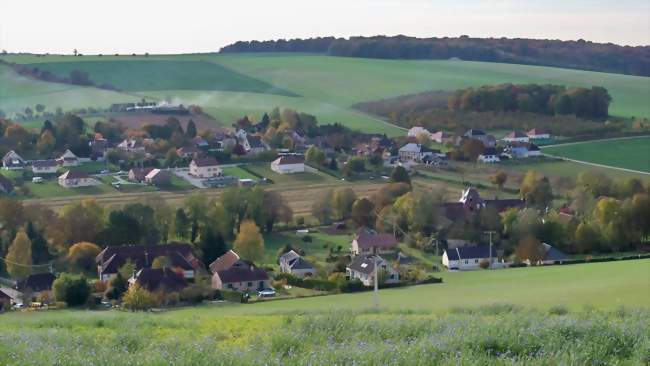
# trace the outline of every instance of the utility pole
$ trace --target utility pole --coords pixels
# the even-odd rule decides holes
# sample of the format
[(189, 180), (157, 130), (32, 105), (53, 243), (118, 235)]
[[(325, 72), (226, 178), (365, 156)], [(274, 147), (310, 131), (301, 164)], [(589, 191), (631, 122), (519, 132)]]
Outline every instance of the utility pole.
[(485, 233), (489, 235), (489, 268), (493, 267), (492, 266), (492, 246), (493, 248), (492, 235), (497, 233), (495, 232), (497, 231), (485, 231)]
[(376, 253), (373, 257), (374, 263), (374, 293), (373, 297), (374, 303), (374, 307), (376, 311), (379, 311), (379, 306), (378, 285), (378, 280), (377, 259), (377, 255)]

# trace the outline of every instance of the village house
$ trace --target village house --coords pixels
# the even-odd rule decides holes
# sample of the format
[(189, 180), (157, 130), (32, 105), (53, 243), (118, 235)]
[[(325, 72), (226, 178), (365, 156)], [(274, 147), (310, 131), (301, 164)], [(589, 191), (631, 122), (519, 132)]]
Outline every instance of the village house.
[(23, 304), (23, 299), (24, 295), (20, 292), (14, 289), (7, 287), (0, 287), (0, 310), (2, 310), (3, 303), (7, 303), (10, 305)]
[(524, 143), (529, 142), (529, 136), (519, 131), (513, 131), (509, 133), (502, 139), (507, 143), (516, 142), (522, 142)]
[(444, 250), (442, 258), (442, 263), (447, 269), (462, 270), (472, 270), (481, 268), (480, 263), (486, 260), (492, 268), (497, 262), (497, 257), (495, 249), (489, 245), (479, 245), (477, 246), (463, 246), (452, 249)]
[(136, 272), (144, 268), (150, 268), (153, 262), (156, 257), (166, 257), (169, 261), (173, 269), (181, 271), (185, 279), (193, 279), (197, 271), (201, 270), (202, 266), (201, 262), (195, 257), (189, 244), (175, 243), (161, 245), (138, 245), (108, 246), (101, 251), (94, 261), (97, 263), (98, 276), (100, 280), (105, 281), (116, 275), (121, 267), (128, 262), (132, 263)]
[(183, 158), (195, 158), (200, 156), (204, 154), (203, 150), (195, 146), (185, 146), (178, 149), (177, 152), (178, 155)]
[(166, 186), (171, 184), (172, 175), (170, 171), (166, 170), (157, 169), (153, 169), (146, 175), (144, 179), (145, 183), (159, 187)]
[(133, 168), (129, 170), (128, 176), (128, 180), (132, 182), (139, 183), (140, 183), (144, 182), (146, 175), (150, 173), (154, 168), (150, 167), (145, 167), (143, 168)]
[(247, 138), (249, 149), (248, 147), (247, 152), (251, 155), (256, 155), (265, 151), (269, 150), (269, 148), (260, 136), (254, 136), (248, 135)]
[(427, 138), (431, 138), (431, 133), (426, 129), (420, 126), (417, 126), (410, 128), (407, 134), (408, 137), (412, 137), (416, 138), (421, 135), (423, 134), (427, 136)]
[(478, 156), (477, 160), (480, 162), (485, 163), (495, 163), (500, 162), (500, 158), (499, 155), (500, 155), (495, 148), (487, 148)]
[[(544, 254), (542, 259), (536, 263), (537, 265), (544, 264), (553, 264), (556, 262), (560, 262), (565, 261), (571, 259), (568, 255), (554, 247), (546, 243), (542, 243)], [(532, 264), (530, 260), (523, 261), (529, 265)]]
[(277, 173), (281, 174), (285, 174), (302, 173), (306, 171), (305, 162), (303, 156), (293, 155), (284, 155), (279, 157), (271, 163), (271, 169)]
[(401, 147), (398, 151), (398, 156), (400, 161), (405, 163), (409, 162), (416, 163), (421, 163), (424, 158), (426, 157), (445, 156), (438, 150), (431, 149), (423, 145), (415, 143), (408, 143)]
[(546, 132), (539, 129), (534, 128), (527, 132), (527, 136), (531, 139), (539, 140), (542, 139), (548, 139), (550, 138), (550, 134)]
[(59, 163), (55, 160), (51, 159), (49, 160), (38, 160), (32, 161), (32, 172), (35, 174), (53, 174), (58, 172)]
[(217, 177), (222, 175), (222, 170), (219, 166), (218, 162), (214, 158), (210, 157), (204, 157), (202, 158), (196, 158), (191, 161), (189, 168), (189, 174), (195, 177), (202, 178), (210, 178)]
[(537, 145), (527, 142), (510, 142), (504, 149), (504, 155), (505, 155), (511, 158), (526, 158), (540, 156), (541, 152)]
[(485, 132), (479, 129), (469, 129), (464, 135), (464, 137), (480, 141), (483, 143), (486, 148), (495, 147), (496, 145), (496, 139), (491, 135), (486, 134)]
[(31, 274), (25, 278), (17, 282), (15, 289), (16, 290), (24, 294), (34, 301), (41, 301), (46, 302), (50, 299), (53, 299), (52, 288), (53, 283), (56, 278), (54, 274), (48, 272), (46, 273), (41, 273)]
[(72, 188), (94, 186), (101, 184), (99, 181), (91, 177), (85, 172), (81, 171), (69, 170), (64, 173), (58, 177), (58, 181), (59, 185), (65, 188)]
[(143, 268), (136, 272), (128, 281), (130, 285), (136, 284), (145, 289), (151, 292), (163, 291), (164, 292), (178, 292), (187, 287), (188, 283), (182, 274), (180, 274), (169, 268)]
[(241, 259), (237, 253), (232, 250), (228, 250), (228, 251), (211, 263), (209, 267), (211, 273), (216, 273), (217, 271), (224, 270), (230, 268), (234, 264)]
[(1, 174), (0, 175), (0, 192), (7, 194), (11, 193), (13, 191), (14, 187), (13, 182), (8, 178)]
[(212, 288), (221, 290), (224, 289), (232, 290), (241, 292), (258, 291), (271, 288), (270, 278), (266, 272), (250, 261), (239, 259), (229, 267), (225, 269), (218, 270), (213, 274), (212, 281)]
[(3, 169), (8, 170), (18, 170), (23, 169), (26, 165), (26, 161), (18, 154), (12, 150), (5, 154), (2, 160), (3, 165)]
[(375, 262), (377, 267), (378, 275), (380, 275), (380, 271), (385, 273), (385, 279), (384, 283), (389, 284), (399, 283), (399, 272), (394, 268), (384, 259), (378, 255), (360, 255), (355, 257), (348, 267), (346, 267), (346, 274), (350, 280), (355, 279), (359, 279), (366, 287), (374, 286), (374, 280)]
[(453, 143), (454, 139), (454, 138), (453, 134), (446, 132), (441, 130), (432, 134), (431, 135), (431, 140), (437, 143), (442, 144)]
[(206, 149), (210, 147), (210, 145), (208, 141), (202, 137), (201, 136), (197, 136), (192, 139), (192, 144), (196, 147), (200, 149)]
[(474, 187), (468, 187), (462, 194), (460, 199), (456, 202), (447, 202), (440, 205), (441, 212), (446, 218), (452, 222), (466, 219), (472, 215), (487, 207), (492, 207), (499, 213), (511, 208), (522, 209), (525, 203), (522, 199), (502, 199), (484, 200), (479, 193)]
[(110, 146), (109, 142), (106, 139), (105, 140), (101, 134), (97, 133), (95, 136), (94, 140), (89, 142), (89, 145), (91, 149), (90, 160), (96, 160), (103, 161)]
[(279, 257), (279, 263), (281, 272), (291, 274), (298, 277), (311, 277), (315, 275), (316, 271), (315, 267), (296, 252), (293, 250), (288, 251), (290, 252), (285, 253)]
[(138, 139), (131, 138), (129, 139), (125, 139), (120, 143), (116, 147), (117, 149), (126, 153), (145, 153), (146, 148), (142, 140)]
[(373, 230), (366, 228), (361, 228), (355, 236), (351, 243), (353, 255), (370, 254), (395, 254), (398, 244), (397, 239), (392, 234), (384, 233), (378, 233)]
[(61, 167), (72, 167), (77, 166), (80, 164), (79, 159), (77, 156), (68, 149), (56, 160)]

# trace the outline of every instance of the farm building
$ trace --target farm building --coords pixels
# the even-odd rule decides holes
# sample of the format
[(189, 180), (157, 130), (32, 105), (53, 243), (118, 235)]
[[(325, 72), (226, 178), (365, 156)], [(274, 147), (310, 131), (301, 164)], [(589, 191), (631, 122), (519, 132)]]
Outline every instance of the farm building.
[(167, 257), (171, 263), (172, 267), (179, 268), (183, 271), (183, 277), (189, 279), (194, 278), (195, 272), (201, 269), (201, 262), (194, 256), (191, 246), (187, 244), (177, 243), (162, 245), (143, 245), (107, 246), (95, 259), (100, 280), (105, 281), (115, 276), (120, 268), (128, 261), (132, 262), (135, 266), (134, 270), (137, 271), (144, 268), (150, 268), (153, 262), (156, 257)]
[(4, 170), (16, 170), (23, 169), (27, 162), (18, 154), (12, 150), (5, 154), (2, 160)]
[(89, 176), (86, 172), (70, 170), (58, 177), (58, 181), (59, 185), (65, 188), (75, 188), (80, 187), (95, 186), (101, 184), (99, 181)]
[(156, 186), (166, 186), (171, 184), (171, 173), (167, 170), (153, 169), (146, 175), (144, 179), (145, 183)]
[(191, 161), (189, 174), (195, 177), (202, 178), (210, 178), (217, 177), (222, 175), (222, 171), (218, 163), (214, 158), (210, 157), (205, 157), (203, 158), (196, 158)]
[(32, 162), (32, 172), (35, 174), (53, 174), (58, 172), (59, 163), (55, 160), (36, 160)]
[(453, 134), (443, 131), (438, 131), (438, 132), (431, 134), (431, 139), (435, 142), (440, 144), (453, 143)]
[(493, 267), (497, 260), (496, 250), (488, 245), (481, 245), (477, 246), (473, 246), (457, 247), (453, 249), (445, 250), (442, 257), (442, 263), (447, 269), (466, 270), (471, 270), (480, 268), (480, 263), (483, 261), (488, 261)]
[(269, 276), (263, 269), (259, 268), (253, 263), (249, 261), (240, 259), (234, 263), (228, 268), (216, 271), (213, 275), (212, 280), (212, 288), (217, 289), (226, 289), (243, 292), (264, 290), (271, 287)]
[(397, 248), (398, 243), (396, 238), (391, 234), (379, 233), (367, 228), (361, 228), (355, 236), (351, 243), (352, 249), (352, 253), (355, 255), (370, 254), (394, 254)]
[(378, 271), (382, 271), (386, 273), (386, 278), (384, 283), (390, 284), (399, 282), (399, 272), (395, 269), (384, 259), (378, 255), (361, 255), (354, 258), (354, 259), (346, 269), (346, 275), (351, 279), (359, 279), (364, 285), (369, 287), (374, 285), (374, 279), (375, 263)]
[(238, 254), (232, 250), (228, 250), (226, 253), (219, 257), (209, 265), (209, 270), (210, 268), (211, 273), (215, 273), (220, 270), (224, 270), (229, 268), (235, 263), (241, 259)]
[(485, 132), (479, 129), (469, 129), (464, 135), (464, 137), (480, 141), (483, 143), (486, 148), (495, 147), (496, 145), (496, 139), (491, 135), (486, 134)]
[(271, 170), (275, 171), (276, 173), (283, 174), (301, 173), (305, 172), (305, 164), (304, 157), (295, 155), (283, 155), (278, 158), (271, 163)]
[(199, 148), (195, 146), (186, 146), (179, 148), (177, 151), (178, 155), (183, 158), (193, 158), (201, 156), (204, 152)]
[(52, 293), (52, 287), (53, 283), (56, 278), (54, 274), (48, 272), (46, 273), (41, 273), (31, 274), (17, 283), (15, 289), (22, 293), (27, 294), (33, 299), (46, 299), (53, 298)]
[(438, 150), (431, 149), (423, 145), (415, 143), (407, 143), (402, 147), (398, 150), (398, 154), (400, 161), (405, 162), (409, 162), (420, 163), (426, 157), (431, 157), (440, 156), (441, 152)]

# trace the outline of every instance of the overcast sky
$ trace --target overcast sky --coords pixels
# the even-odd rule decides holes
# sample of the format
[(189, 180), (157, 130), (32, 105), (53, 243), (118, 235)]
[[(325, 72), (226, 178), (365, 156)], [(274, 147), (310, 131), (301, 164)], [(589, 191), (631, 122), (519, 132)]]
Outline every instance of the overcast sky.
[(69, 53), (75, 48), (84, 53), (170, 53), (215, 51), (225, 45), (238, 40), (259, 40), (333, 35), (339, 37), (384, 34), (388, 35), (403, 34), (421, 37), (439, 36), (516, 37), (566, 39), (580, 39), (631, 45), (650, 45), (650, 0), (376, 0), (332, 0), (320, 1), (298, 0), (241, 0), (237, 1), (193, 0), (174, 1), (158, 0), (119, 0), (103, 1), (79, 0), (0, 0), (0, 48), (13, 52), (32, 52)]

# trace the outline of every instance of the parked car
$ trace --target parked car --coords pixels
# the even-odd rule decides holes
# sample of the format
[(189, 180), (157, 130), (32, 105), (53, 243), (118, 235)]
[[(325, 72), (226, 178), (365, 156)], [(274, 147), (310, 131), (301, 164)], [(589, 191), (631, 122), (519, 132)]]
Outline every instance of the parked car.
[(273, 297), (276, 295), (276, 291), (273, 289), (265, 289), (258, 292), (258, 297)]
[(38, 176), (34, 177), (32, 179), (33, 184), (34, 183), (40, 183), (44, 181), (45, 180), (41, 177)]
[(106, 174), (110, 173), (110, 171), (105, 169), (106, 170), (102, 170), (101, 169), (100, 174)]

